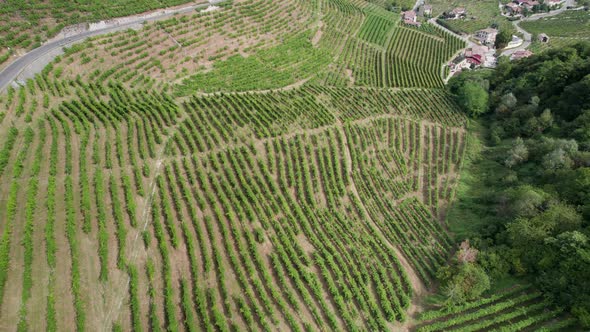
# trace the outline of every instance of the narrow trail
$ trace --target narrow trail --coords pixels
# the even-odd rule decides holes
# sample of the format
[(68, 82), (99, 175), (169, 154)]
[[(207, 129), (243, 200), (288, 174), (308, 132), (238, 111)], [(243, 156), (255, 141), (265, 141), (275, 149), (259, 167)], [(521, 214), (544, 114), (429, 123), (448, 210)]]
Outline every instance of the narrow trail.
[[(363, 211), (371, 225), (373, 227), (380, 238), (388, 247), (394, 250), (412, 286), (414, 298), (415, 298), (426, 293), (427, 289), (412, 266), (408, 262), (402, 252), (385, 237), (373, 220), (360, 197), (353, 177), (352, 162), (348, 140), (342, 123), (339, 118), (337, 120), (338, 125), (337, 127), (343, 140), (344, 150), (344, 156), (346, 163), (346, 171), (349, 178), (350, 185), (350, 189), (353, 194), (360, 203), (360, 207)], [(408, 310), (408, 312), (412, 310), (413, 303)]]
[[(144, 200), (144, 205), (142, 210), (139, 214), (143, 223), (140, 229), (137, 229), (136, 235), (127, 248), (128, 257), (127, 261), (132, 264), (136, 262), (138, 256), (144, 250), (143, 245), (143, 240), (140, 236), (142, 232), (146, 230), (151, 219), (150, 218), (151, 205), (157, 185), (157, 178), (161, 172), (165, 159), (164, 154), (167, 142), (163, 142), (156, 154), (156, 158), (153, 159), (153, 172), (150, 173), (149, 186), (149, 191)], [(107, 308), (110, 308), (105, 317), (101, 331), (108, 332), (112, 330), (112, 325), (116, 320), (120, 313), (124, 300), (128, 293), (127, 290), (130, 282), (130, 278), (128, 274), (124, 273), (122, 278), (113, 284), (119, 284), (112, 289), (117, 296)], [(170, 133), (167, 138), (172, 137), (179, 124), (188, 116), (185, 114), (178, 118), (176, 124), (169, 129)]]
[[(224, 92), (225, 95), (239, 95), (250, 94), (254, 93), (259, 94), (287, 91), (296, 89), (302, 86), (312, 78), (310, 77), (303, 79), (286, 86), (280, 88), (270, 89), (254, 90), (242, 91)], [(199, 96), (197, 97), (208, 96), (214, 96), (219, 94), (219, 92), (197, 92), (192, 96)], [(181, 97), (176, 100), (183, 101), (191, 97)]]

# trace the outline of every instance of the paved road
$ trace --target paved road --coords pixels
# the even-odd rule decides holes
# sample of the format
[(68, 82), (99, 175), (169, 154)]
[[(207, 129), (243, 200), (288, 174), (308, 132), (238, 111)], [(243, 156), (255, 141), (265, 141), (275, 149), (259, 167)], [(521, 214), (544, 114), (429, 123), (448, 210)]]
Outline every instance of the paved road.
[(524, 50), (530, 46), (531, 42), (532, 34), (520, 27), (519, 23), (523, 21), (534, 21), (539, 19), (548, 17), (555, 16), (567, 10), (566, 8), (569, 6), (574, 6), (576, 0), (566, 0), (562, 7), (556, 10), (545, 13), (534, 14), (528, 17), (523, 18), (521, 21), (514, 21), (512, 22), (517, 31), (523, 34), (524, 38), (523, 44), (515, 48), (509, 49), (502, 51), (501, 55), (510, 56), (514, 53), (518, 51)]
[(148, 18), (140, 17), (135, 20), (131, 20), (122, 24), (92, 31), (87, 31), (81, 32), (63, 39), (50, 42), (28, 52), (9, 65), (0, 72), (0, 92), (4, 91), (23, 71), (39, 58), (53, 51), (62, 49), (63, 47), (83, 40), (89, 37), (103, 34), (107, 34), (115, 31), (127, 29), (139, 26), (144, 22), (160, 20), (168, 18), (176, 14), (191, 12), (198, 8), (206, 7), (210, 3), (202, 3), (185, 6), (180, 8), (167, 10), (163, 10), (157, 14)]
[(417, 11), (420, 6), (424, 4), (424, 0), (416, 0), (415, 4), (413, 8), (414, 11)]
[(523, 34), (523, 42), (520, 46), (509, 49), (506, 49), (502, 51), (501, 55), (510, 57), (515, 52), (524, 50), (530, 46), (531, 42), (532, 34), (523, 29), (519, 26), (518, 21), (514, 21), (512, 22), (517, 31)]
[(530, 16), (523, 19), (523, 21), (532, 21), (540, 19), (557, 15), (567, 10), (567, 7), (573, 7), (575, 4), (575, 0), (566, 0), (562, 7), (556, 10), (551, 11), (546, 13), (542, 13), (534, 14)]

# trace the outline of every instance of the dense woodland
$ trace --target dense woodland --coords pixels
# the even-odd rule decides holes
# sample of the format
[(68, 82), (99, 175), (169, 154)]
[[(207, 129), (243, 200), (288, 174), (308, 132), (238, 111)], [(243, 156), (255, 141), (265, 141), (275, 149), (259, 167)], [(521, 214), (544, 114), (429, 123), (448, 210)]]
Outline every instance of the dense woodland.
[[(467, 266), (476, 271), (469, 273), (483, 291), (492, 283), (510, 275), (532, 281), (554, 305), (564, 307), (580, 320), (583, 326), (590, 327), (590, 43), (581, 43), (565, 48), (553, 50), (516, 62), (502, 61), (496, 71), (463, 73), (451, 81), (449, 88), (459, 102), (476, 120), (481, 137), (471, 137), (463, 179), (464, 185), (459, 189), (457, 204), (447, 217), (451, 227), (462, 239), (470, 239), (471, 247), (462, 248), (457, 255), (457, 268), (465, 270)], [(448, 296), (456, 296), (451, 287), (457, 277), (445, 276), (445, 269), (439, 273)], [(465, 263), (465, 253), (471, 251), (477, 255), (476, 263)]]

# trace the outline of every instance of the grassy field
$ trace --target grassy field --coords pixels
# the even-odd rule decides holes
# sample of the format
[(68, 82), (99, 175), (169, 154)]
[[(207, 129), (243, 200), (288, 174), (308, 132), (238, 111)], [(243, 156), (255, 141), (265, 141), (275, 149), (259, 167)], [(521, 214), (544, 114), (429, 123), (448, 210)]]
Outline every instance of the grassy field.
[(398, 15), (382, 10), (380, 1), (245, 0), (211, 13), (192, 13), (145, 25), (143, 29), (96, 37), (73, 47), (18, 89), (9, 88), (0, 101), (0, 329), (67, 331), (113, 330), (118, 331), (246, 331), (393, 330), (410, 327), (409, 308), (431, 287), (438, 267), (445, 263), (455, 243), (442, 225), (456, 189), (466, 146), (466, 118), (442, 86), (441, 65), (463, 45), (460, 40), (427, 24), (418, 30), (400, 26)]
[(567, 11), (555, 16), (532, 21), (521, 22), (521, 27), (526, 30), (536, 35), (543, 33), (547, 34), (551, 38), (553, 38), (552, 43), (556, 41), (556, 46), (561, 45), (566, 41), (570, 39), (574, 42), (581, 39), (590, 39), (590, 12), (582, 10), (578, 11)]
[[(521, 27), (527, 31), (533, 33), (533, 42), (529, 49), (535, 53), (539, 53), (551, 48), (560, 48), (584, 40), (590, 40), (590, 12), (582, 10), (578, 11), (567, 11), (552, 17), (545, 18), (533, 21), (520, 22)], [(538, 41), (537, 36), (542, 33), (547, 34), (550, 39), (550, 43), (542, 43)]]

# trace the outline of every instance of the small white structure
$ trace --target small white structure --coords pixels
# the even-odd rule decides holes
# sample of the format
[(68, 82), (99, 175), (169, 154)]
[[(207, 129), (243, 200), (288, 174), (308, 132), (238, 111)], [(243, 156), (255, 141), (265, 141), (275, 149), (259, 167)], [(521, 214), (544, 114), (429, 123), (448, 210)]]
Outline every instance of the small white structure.
[(544, 33), (540, 33), (538, 36), (538, 40), (543, 43), (548, 43), (550, 38), (549, 37), (548, 35)]
[(200, 10), (200, 13), (205, 13), (214, 11), (220, 9), (220, 7), (219, 6), (209, 5), (206, 9)]
[(519, 36), (512, 35), (512, 40), (509, 42), (505, 48), (508, 49), (514, 48), (519, 46), (523, 44), (524, 40), (518, 37)]

